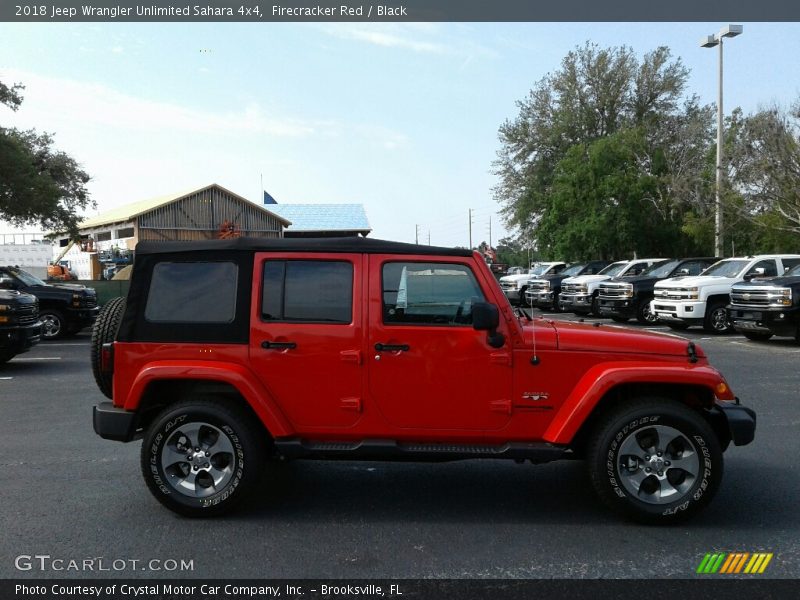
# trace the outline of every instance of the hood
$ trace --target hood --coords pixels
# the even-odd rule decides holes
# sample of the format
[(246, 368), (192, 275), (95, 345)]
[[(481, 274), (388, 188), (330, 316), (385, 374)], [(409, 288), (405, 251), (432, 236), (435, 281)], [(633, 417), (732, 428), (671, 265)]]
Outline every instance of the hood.
[(717, 276), (683, 276), (662, 280), (656, 283), (656, 287), (660, 288), (665, 287), (672, 287), (675, 285), (681, 287), (697, 287), (712, 284), (722, 283), (721, 284), (736, 282), (738, 278), (732, 278)]
[[(688, 358), (688, 349), (689, 340), (672, 334), (633, 330), (628, 328), (602, 324), (598, 327), (590, 324), (559, 321), (554, 323), (558, 340), (559, 350), (615, 353), (684, 356)], [(705, 358), (705, 354), (700, 347), (696, 345), (695, 350), (698, 358)]]
[(80, 284), (54, 283), (49, 283), (45, 285), (30, 286), (29, 290), (39, 290), (43, 291), (52, 290), (60, 290), (72, 293), (82, 293), (90, 295), (96, 295), (94, 288), (89, 288), (84, 285)]
[(29, 304), (37, 302), (36, 297), (30, 294), (22, 292), (16, 290), (0, 289), (0, 303), (5, 304)]
[(639, 275), (639, 276), (628, 277), (620, 278), (614, 278), (610, 279), (607, 283), (629, 283), (634, 285), (653, 284), (656, 282), (661, 280), (661, 278), (652, 277)]
[(511, 282), (513, 283), (529, 279), (532, 275), (524, 274), (518, 274), (514, 275), (510, 275), (504, 276), (499, 279), (500, 282)]
[(741, 282), (736, 284), (736, 288), (749, 287), (778, 286), (791, 286), (800, 284), (800, 276), (780, 276), (776, 277), (772, 277), (753, 279), (746, 282)]

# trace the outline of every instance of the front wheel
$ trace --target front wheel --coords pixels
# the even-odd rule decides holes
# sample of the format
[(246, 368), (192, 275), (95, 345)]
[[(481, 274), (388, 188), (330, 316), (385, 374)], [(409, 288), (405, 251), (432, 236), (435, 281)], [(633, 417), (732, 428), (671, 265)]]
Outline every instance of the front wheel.
[(598, 424), (590, 441), (587, 458), (590, 478), (599, 497), (613, 509), (636, 521), (655, 524), (675, 523), (691, 517), (709, 503), (720, 485), (723, 469), (722, 450), (718, 439), (709, 425), (697, 412), (674, 400), (666, 398), (646, 398), (622, 406), (610, 413)]
[(67, 331), (65, 317), (60, 311), (52, 309), (40, 310), (40, 319), (42, 323), (42, 338), (45, 340), (55, 340), (65, 336)]
[(649, 299), (644, 300), (640, 301), (637, 310), (636, 318), (639, 323), (647, 325), (656, 323), (658, 318), (656, 314), (651, 311), (651, 303)]
[(727, 333), (731, 329), (731, 325), (728, 319), (726, 304), (723, 302), (719, 302), (708, 305), (703, 325), (705, 330), (712, 333), (719, 334)]
[(148, 487), (157, 500), (174, 512), (191, 517), (215, 516), (229, 511), (244, 498), (257, 482), (264, 464), (266, 434), (254, 419), (239, 408), (217, 400), (190, 400), (168, 407), (155, 419), (145, 434), (141, 452), (141, 469)]

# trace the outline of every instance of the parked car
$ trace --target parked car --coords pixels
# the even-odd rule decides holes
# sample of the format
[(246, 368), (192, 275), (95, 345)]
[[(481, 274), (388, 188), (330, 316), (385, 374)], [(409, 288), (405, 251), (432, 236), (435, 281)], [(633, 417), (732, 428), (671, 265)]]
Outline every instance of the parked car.
[(696, 276), (719, 259), (711, 257), (675, 259), (662, 263), (658, 263), (645, 270), (639, 275), (626, 278), (614, 278), (600, 283), (598, 295), (598, 311), (601, 316), (609, 317), (618, 322), (625, 322), (632, 318), (643, 324), (654, 323), (658, 318), (651, 312), (651, 303), (656, 282), (663, 279), (681, 276)]
[(4, 287), (4, 282), (0, 278), (0, 364), (7, 362), (16, 355), (26, 352), (40, 341), (41, 331), (41, 325), (38, 314), (38, 302), (35, 296)]
[[(128, 297), (108, 301), (95, 324), (91, 341), (93, 371), (100, 390), (112, 400), (94, 407), (94, 429), (101, 437), (126, 442), (142, 436), (141, 471), (151, 494), (167, 508), (190, 517), (224, 513), (256, 489), (269, 458), (400, 460), (435, 461), (480, 458), (543, 462), (569, 458), (585, 458), (594, 490), (607, 505), (640, 522), (671, 523), (687, 518), (708, 504), (721, 482), (724, 451), (730, 443), (745, 445), (754, 438), (755, 412), (740, 405), (722, 375), (712, 367), (700, 346), (676, 336), (575, 323), (529, 320), (514, 312), (481, 256), (468, 250), (404, 244), (367, 238), (287, 239), (238, 239), (197, 242), (139, 242)], [(109, 485), (128, 485), (128, 476), (120, 471)]]
[(505, 295), (512, 304), (516, 303), (520, 304), (524, 301), (529, 279), (550, 274), (558, 274), (566, 268), (566, 263), (560, 262), (541, 262), (533, 265), (534, 266), (525, 272), (514, 275), (508, 275), (500, 278), (499, 283)]
[(585, 263), (574, 264), (559, 273), (537, 276), (529, 279), (525, 297), (527, 305), (558, 312), (560, 310), (559, 299), (562, 283), (565, 279), (582, 275), (593, 275), (598, 273), (609, 265), (609, 261), (598, 260)]
[[(728, 309), (728, 318), (735, 330), (752, 340), (767, 340), (774, 335), (794, 338), (800, 344), (800, 264), (796, 264), (781, 276), (762, 279), (755, 279), (733, 285), (730, 297), (731, 303)], [(783, 264), (793, 262), (788, 259)]]
[(76, 333), (85, 327), (92, 325), (99, 311), (95, 289), (78, 284), (47, 283), (20, 268), (7, 266), (0, 268), (0, 286), (34, 295), (39, 300), (39, 317), (42, 323), (42, 339), (52, 340), (68, 335)]
[(562, 283), (562, 289), (559, 299), (559, 303), (561, 310), (571, 311), (576, 314), (591, 314), (600, 317), (598, 296), (600, 283), (613, 278), (632, 277), (640, 274), (645, 270), (655, 264), (659, 264), (667, 260), (662, 258), (647, 258), (628, 261), (620, 261), (613, 263), (595, 275), (583, 275), (566, 279)]
[(760, 255), (722, 259), (696, 277), (679, 277), (656, 282), (652, 310), (659, 319), (675, 330), (684, 330), (693, 325), (700, 325), (708, 332), (720, 334), (729, 331), (731, 327), (727, 312), (730, 292), (734, 284), (760, 277), (773, 277), (785, 272), (786, 268), (800, 263), (800, 255)]

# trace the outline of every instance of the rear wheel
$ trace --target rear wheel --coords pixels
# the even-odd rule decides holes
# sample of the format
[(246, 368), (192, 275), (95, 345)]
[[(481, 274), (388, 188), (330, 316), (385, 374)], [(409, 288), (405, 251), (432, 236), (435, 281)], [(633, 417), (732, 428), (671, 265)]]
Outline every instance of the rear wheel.
[(112, 373), (102, 372), (102, 345), (114, 341), (125, 309), (125, 298), (117, 297), (106, 303), (99, 313), (93, 326), (90, 347), (90, 360), (94, 378), (101, 392), (108, 398), (112, 398)]
[(264, 466), (265, 434), (258, 424), (240, 408), (211, 398), (185, 401), (167, 408), (152, 422), (145, 435), (141, 451), (141, 466), (143, 475), (149, 489), (158, 501), (174, 512), (191, 517), (215, 516), (229, 511), (244, 498), (257, 482)]
[(596, 492), (608, 506), (634, 520), (647, 523), (664, 524), (679, 522), (692, 516), (708, 504), (719, 487), (723, 469), (722, 450), (718, 439), (709, 425), (699, 414), (677, 401), (667, 398), (644, 398), (619, 407), (610, 413), (597, 425), (589, 443), (588, 458), (589, 475)]
[(719, 334), (727, 333), (731, 328), (728, 318), (726, 306), (725, 302), (716, 302), (709, 305), (706, 312), (703, 325), (705, 330), (712, 333)]
[(767, 333), (748, 331), (743, 331), (742, 333), (747, 339), (755, 341), (766, 341), (773, 337), (773, 333)]

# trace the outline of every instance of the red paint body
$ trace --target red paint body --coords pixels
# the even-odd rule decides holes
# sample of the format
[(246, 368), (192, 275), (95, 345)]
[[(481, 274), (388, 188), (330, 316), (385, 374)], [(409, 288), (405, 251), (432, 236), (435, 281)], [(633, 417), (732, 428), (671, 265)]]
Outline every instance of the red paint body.
[[(605, 325), (598, 327), (537, 319), (531, 324), (517, 319), (485, 262), (477, 253), (472, 258), (366, 254), (255, 253), (249, 344), (115, 343), (113, 395), (114, 405), (135, 411), (149, 385), (160, 380), (210, 380), (228, 383), (239, 391), (275, 438), (294, 437), (323, 440), (384, 439), (479, 442), (544, 441), (567, 445), (603, 396), (615, 387), (633, 382), (700, 386), (719, 400), (734, 400), (730, 389), (717, 387), (725, 381), (708, 363), (703, 351), (697, 347), (697, 362), (689, 362), (686, 340), (674, 336), (641, 332)], [(503, 348), (489, 346), (486, 332), (463, 326), (384, 325), (382, 318), (381, 268), (389, 260), (456, 263), (471, 268), (487, 301), (500, 307), (500, 332), (506, 337)], [(291, 323), (264, 322), (260, 319), (262, 262), (267, 259), (347, 260), (353, 263), (354, 283), (353, 321), (349, 324)], [(375, 343), (410, 345), (408, 352), (375, 352)], [(296, 349), (264, 350), (261, 343), (295, 341)], [(540, 364), (531, 364), (534, 353)]]

